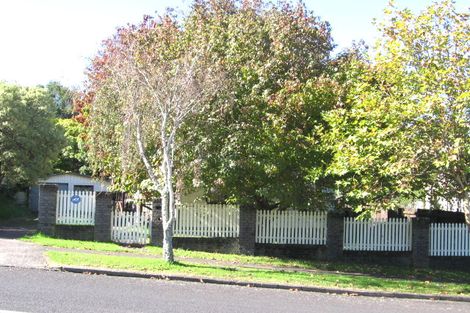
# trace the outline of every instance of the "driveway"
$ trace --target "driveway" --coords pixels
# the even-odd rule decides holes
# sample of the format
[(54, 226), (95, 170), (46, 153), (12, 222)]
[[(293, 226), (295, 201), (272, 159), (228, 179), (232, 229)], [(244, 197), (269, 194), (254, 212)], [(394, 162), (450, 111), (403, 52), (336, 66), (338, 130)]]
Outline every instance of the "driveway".
[(33, 229), (21, 227), (0, 227), (0, 266), (10, 266), (32, 268), (42, 268), (47, 267), (47, 263), (43, 255), (45, 249), (41, 246), (26, 242), (21, 241), (18, 239), (34, 230)]

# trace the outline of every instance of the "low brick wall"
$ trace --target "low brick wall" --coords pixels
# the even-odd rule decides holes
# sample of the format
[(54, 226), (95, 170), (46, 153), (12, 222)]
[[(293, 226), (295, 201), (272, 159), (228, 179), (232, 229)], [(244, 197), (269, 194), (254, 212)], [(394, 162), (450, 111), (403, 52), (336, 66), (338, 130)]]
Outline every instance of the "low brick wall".
[(95, 227), (93, 226), (81, 226), (61, 225), (55, 225), (55, 237), (60, 238), (66, 239), (81, 240), (93, 241), (94, 237)]
[(399, 251), (395, 252), (389, 251), (344, 251), (342, 257), (339, 261), (346, 262), (351, 262), (369, 264), (377, 264), (395, 266), (412, 266), (413, 264), (412, 251)]
[(186, 238), (178, 237), (173, 237), (173, 244), (175, 248), (179, 248), (191, 250), (210, 252), (227, 253), (237, 254), (240, 253), (240, 247), (238, 238), (194, 238), (184, 237)]
[(265, 244), (257, 243), (255, 246), (255, 255), (260, 256), (268, 256), (286, 258), (301, 259), (326, 260), (328, 257), (327, 253), (327, 249), (325, 245), (299, 245), (277, 244)]
[(430, 257), (429, 264), (430, 268), (443, 269), (448, 269), (459, 270), (463, 271), (470, 272), (470, 256), (452, 257), (444, 256), (436, 257), (432, 256), (434, 257)]

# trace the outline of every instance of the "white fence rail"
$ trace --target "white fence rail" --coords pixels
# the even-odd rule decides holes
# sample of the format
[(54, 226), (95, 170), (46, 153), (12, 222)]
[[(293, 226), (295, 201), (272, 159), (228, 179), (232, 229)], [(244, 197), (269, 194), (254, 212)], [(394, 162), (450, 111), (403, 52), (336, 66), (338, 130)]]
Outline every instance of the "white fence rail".
[(71, 191), (63, 190), (57, 192), (56, 219), (56, 224), (63, 225), (94, 225), (95, 221), (95, 210), (96, 204), (95, 199), (95, 192), (87, 191)]
[(180, 237), (205, 237), (209, 238), (214, 237), (239, 237), (239, 207), (235, 205), (209, 204), (189, 204), (187, 205), (181, 205), (176, 207), (176, 221), (174, 227), (174, 235)]
[(367, 251), (410, 251), (411, 249), (412, 225), (410, 220), (402, 218), (396, 218), (376, 220), (366, 220), (362, 221), (351, 218), (344, 218), (344, 227), (343, 248), (344, 250)]
[(143, 245), (148, 243), (150, 237), (152, 216), (151, 213), (127, 212), (112, 212), (111, 217), (112, 222), (111, 233), (111, 240), (115, 242), (127, 244), (139, 244)]
[(436, 223), (432, 223), (430, 226), (430, 256), (470, 256), (470, 230), (466, 224)]
[(323, 212), (299, 211), (274, 211), (258, 210), (256, 221), (256, 243), (283, 244), (295, 244), (318, 245), (322, 245), (326, 244), (327, 214)]

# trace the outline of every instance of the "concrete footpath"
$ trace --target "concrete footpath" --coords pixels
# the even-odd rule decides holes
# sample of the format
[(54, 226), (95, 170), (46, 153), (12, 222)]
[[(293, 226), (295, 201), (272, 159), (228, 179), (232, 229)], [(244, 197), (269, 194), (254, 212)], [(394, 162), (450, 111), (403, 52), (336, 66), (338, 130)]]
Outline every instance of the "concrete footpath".
[(45, 247), (40, 246), (35, 244), (21, 241), (16, 239), (22, 237), (27, 234), (35, 230), (34, 229), (19, 227), (0, 227), (0, 266), (7, 266), (29, 268), (43, 268), (47, 267), (47, 262), (44, 256)]

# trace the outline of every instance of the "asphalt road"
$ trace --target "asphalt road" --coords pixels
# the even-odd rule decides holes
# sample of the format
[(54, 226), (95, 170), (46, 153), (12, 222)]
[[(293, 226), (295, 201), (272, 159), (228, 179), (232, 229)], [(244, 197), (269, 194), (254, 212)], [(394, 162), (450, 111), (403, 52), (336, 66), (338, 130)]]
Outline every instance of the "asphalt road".
[(286, 313), (295, 312), (344, 312), (351, 313), (360, 312), (401, 313), (414, 312), (438, 313), (445, 312), (470, 312), (470, 303), (447, 302), (443, 301), (405, 300), (334, 295), (315, 293), (230, 286), (155, 280), (149, 279), (114, 277), (66, 273), (36, 269), (14, 268), (0, 267), (0, 312), (127, 312), (183, 312), (187, 313), (200, 312), (278, 312)]

